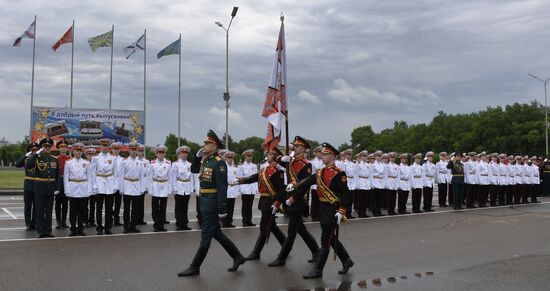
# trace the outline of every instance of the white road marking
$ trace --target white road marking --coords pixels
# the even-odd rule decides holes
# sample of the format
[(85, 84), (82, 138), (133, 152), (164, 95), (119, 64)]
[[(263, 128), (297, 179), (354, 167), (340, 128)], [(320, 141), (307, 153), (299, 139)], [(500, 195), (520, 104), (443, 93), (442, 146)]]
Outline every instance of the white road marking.
[(2, 210), (12, 217), (13, 219), (17, 219), (17, 217), (8, 210), (6, 208), (2, 208)]

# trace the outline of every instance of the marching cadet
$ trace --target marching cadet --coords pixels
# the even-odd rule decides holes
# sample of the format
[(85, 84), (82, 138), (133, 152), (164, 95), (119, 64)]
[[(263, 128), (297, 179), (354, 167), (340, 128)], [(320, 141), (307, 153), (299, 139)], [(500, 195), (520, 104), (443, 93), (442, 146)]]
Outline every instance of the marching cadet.
[(517, 171), (515, 165), (515, 160), (513, 155), (509, 155), (507, 158), (508, 163), (507, 164), (508, 169), (507, 172), (508, 189), (506, 199), (506, 205), (513, 205), (514, 203), (514, 198), (516, 195), (516, 180), (515, 175), (516, 177)]
[(516, 189), (514, 193), (514, 204), (519, 204), (521, 203), (521, 199), (525, 190), (524, 187), (524, 180), (523, 161), (521, 156), (517, 155), (515, 157), (515, 163), (514, 167), (516, 171), (514, 180), (515, 182), (515, 187)]
[(539, 163), (536, 156), (532, 156), (531, 159), (532, 163), (531, 167), (532, 175), (532, 182), (531, 199), (530, 203), (539, 203), (541, 202), (537, 200), (537, 196), (540, 195), (540, 172)]
[[(87, 205), (88, 203), (90, 208), (86, 207), (87, 215), (86, 226), (90, 227), (97, 227), (97, 223), (96, 225), (95, 221), (96, 197), (97, 197), (92, 188), (92, 190), (89, 194), (88, 200), (87, 201)], [(85, 158), (89, 163), (89, 167), (91, 172), (91, 167), (92, 159), (96, 154), (96, 149), (92, 147), (88, 147), (85, 151)], [(90, 187), (93, 187), (93, 178), (90, 176), (88, 183), (89, 183)]]
[(399, 180), (400, 182), (399, 173), (399, 166), (394, 163), (396, 156), (396, 152), (389, 152), (388, 155), (388, 163), (386, 167), (386, 173), (385, 177), (386, 181), (387, 204), (387, 209), (388, 215), (396, 215), (395, 209), (396, 205), (397, 191), (399, 187)]
[(476, 152), (469, 152), (468, 155), (470, 159), (464, 165), (464, 174), (465, 186), (466, 204), (467, 208), (475, 208), (474, 203), (474, 199), (475, 201), (477, 195), (476, 166), (475, 158)]
[(448, 183), (447, 179), (448, 175), (448, 171), (447, 167), (448, 163), (447, 158), (447, 152), (439, 152), (439, 161), (435, 165), (435, 182), (438, 187), (438, 202), (440, 207), (447, 207), (447, 201)]
[(300, 181), (290, 182), (287, 187), (287, 191), (292, 191), (296, 188), (303, 188), (308, 189), (312, 184), (316, 183), (318, 187), (318, 193), (320, 200), (321, 230), (322, 228), (321, 243), (322, 247), (312, 270), (302, 276), (305, 279), (309, 279), (322, 277), (322, 273), (328, 257), (331, 245), (344, 267), (337, 273), (345, 275), (354, 264), (347, 251), (338, 238), (340, 222), (345, 221), (346, 205), (349, 205), (350, 193), (347, 184), (346, 173), (334, 165), (335, 158), (339, 153), (333, 146), (324, 142), (322, 151), (325, 167), (322, 169)]
[[(319, 252), (319, 247), (316, 241), (306, 228), (303, 222), (304, 198), (305, 192), (309, 191), (309, 184), (308, 188), (301, 188), (285, 194), (284, 201), (278, 199), (276, 203), (285, 203), (287, 206), (286, 212), (288, 213), (289, 219), (287, 237), (276, 259), (267, 265), (272, 267), (285, 265), (286, 259), (292, 249), (297, 233), (301, 236), (312, 254), (312, 258), (309, 262), (315, 261)], [(288, 179), (289, 182), (296, 182), (311, 175), (311, 165), (306, 158), (306, 149), (310, 148), (309, 143), (302, 137), (296, 136), (293, 143), (294, 149), (294, 156), (291, 160), (290, 156), (278, 157), (277, 160), (281, 165), (287, 169)]]
[(65, 195), (69, 198), (70, 202), (69, 220), (70, 222), (70, 236), (85, 236), (84, 229), (84, 225), (87, 220), (87, 205), (88, 197), (92, 189), (90, 181), (90, 162), (87, 160), (82, 158), (82, 153), (85, 146), (81, 143), (74, 143), (72, 147), (73, 158), (66, 161), (64, 168), (64, 173), (63, 178)]
[(154, 150), (157, 158), (150, 163), (147, 170), (147, 184), (148, 194), (152, 196), (151, 200), (152, 216), (154, 224), (154, 232), (164, 232), (168, 230), (164, 226), (166, 220), (166, 212), (167, 198), (170, 193), (172, 193), (171, 178), (171, 162), (164, 157), (167, 149), (165, 145), (157, 145)]
[[(355, 169), (356, 185), (357, 191), (357, 210), (359, 218), (364, 218), (369, 217), (366, 212), (367, 206), (367, 202), (370, 198), (371, 193), (371, 181), (370, 177), (371, 165), (366, 160), (369, 153), (365, 150), (358, 153), (357, 158), (357, 165)], [(318, 170), (323, 168), (319, 168), (313, 172), (316, 173)], [(317, 201), (319, 198), (317, 196)], [(317, 195), (317, 192), (314, 193)]]
[(55, 237), (51, 234), (52, 228), (52, 211), (54, 200), (54, 196), (60, 193), (62, 182), (59, 163), (56, 157), (51, 155), (51, 148), (54, 142), (49, 138), (44, 138), (40, 140), (39, 146), (42, 148), (34, 154), (30, 155), (26, 165), (27, 171), (34, 171), (34, 187), (33, 189), (35, 197), (36, 215), (36, 229), (39, 238)]
[(410, 214), (406, 209), (406, 205), (409, 195), (409, 191), (411, 187), (410, 174), (409, 157), (407, 153), (400, 154), (399, 177), (398, 200), (398, 214), (404, 215), (405, 214)]
[(434, 152), (430, 151), (426, 155), (426, 162), (422, 166), (422, 174), (424, 183), (423, 192), (423, 210), (426, 212), (433, 212), (432, 208), (433, 192), (435, 171), (435, 166), (433, 163)]
[[(118, 189), (118, 185), (114, 185), (116, 190), (114, 194), (113, 214), (113, 218), (114, 226), (123, 226), (120, 222), (120, 210), (122, 203), (122, 195)], [(120, 155), (122, 144), (119, 142), (113, 142), (111, 145), (112, 154), (115, 158), (115, 162), (116, 164), (120, 164), (124, 158)], [(115, 183), (118, 183), (119, 179), (120, 178), (116, 177), (117, 173), (115, 173)]]
[[(317, 194), (317, 185), (312, 185), (310, 190), (311, 196), (311, 210), (310, 212), (312, 221), (319, 221), (319, 198)], [(314, 158), (311, 162), (312, 167), (312, 171), (315, 172), (319, 169), (323, 169), (324, 165), (321, 158), (321, 152), (322, 146), (317, 146), (313, 151)]]
[[(144, 219), (145, 197), (145, 193), (148, 191), (145, 188), (145, 192), (138, 197), (138, 201), (136, 204), (137, 213), (138, 225), (147, 225), (147, 221), (146, 223)], [(145, 159), (145, 146), (140, 144), (138, 146), (138, 159), (142, 164), (143, 168), (144, 166), (144, 172), (146, 176), (146, 171), (148, 166), (150, 162), (146, 157)]]
[(34, 167), (27, 167), (26, 165), (29, 157), (35, 154), (39, 149), (39, 143), (32, 143), (27, 146), (27, 153), (17, 160), (15, 164), (16, 168), (25, 168), (24, 191), (24, 213), (25, 223), (27, 231), (35, 230), (36, 220), (36, 208), (34, 200)]
[(385, 181), (384, 177), (385, 171), (385, 167), (381, 160), (382, 159), (383, 152), (379, 150), (374, 153), (375, 160), (371, 168), (371, 184), (372, 190), (371, 210), (374, 217), (384, 216), (381, 212), (381, 203), (385, 190)]
[[(242, 213), (242, 223), (244, 227), (251, 226), (256, 226), (252, 222), (252, 211), (253, 203), (255, 195), (258, 191), (258, 187), (257, 183), (251, 183), (253, 184), (241, 185), (239, 186), (241, 194), (242, 202), (241, 215)], [(252, 162), (252, 159), (254, 151), (253, 149), (248, 149), (243, 152), (242, 155), (244, 157), (244, 161), (238, 168), (237, 177), (242, 178), (247, 177), (254, 174), (258, 172), (258, 166)]]
[[(227, 215), (222, 222), (222, 227), (227, 228), (232, 228), (236, 226), (232, 224), (233, 220), (234, 211), (236, 198), (239, 196), (240, 191), (240, 187), (235, 185), (229, 185), (227, 192)], [(226, 151), (224, 155), (227, 166), (228, 174), (228, 181), (232, 181), (237, 178), (238, 174), (238, 168), (234, 165), (234, 161), (235, 153), (231, 151)]]
[[(68, 199), (65, 193), (64, 188), (64, 184), (62, 183), (61, 189), (59, 194), (55, 196), (55, 211), (57, 226), (56, 224), (56, 229), (68, 229), (66, 222), (68, 211)], [(67, 155), (67, 150), (68, 144), (65, 140), (61, 140), (57, 142), (56, 146), (60, 154), (56, 158), (58, 159), (60, 166), (60, 175), (63, 180), (64, 166), (66, 161), (70, 159), (70, 155)]]
[(193, 185), (191, 169), (191, 163), (187, 160), (190, 149), (188, 146), (182, 146), (175, 150), (178, 158), (176, 162), (172, 163), (172, 193), (174, 194), (175, 204), (175, 208), (176, 230), (180, 231), (183, 230), (190, 230), (188, 223), (189, 223), (188, 216), (188, 207), (190, 196), (193, 191)]
[(475, 173), (476, 171), (476, 180), (478, 185), (478, 189), (479, 197), (478, 199), (479, 207), (486, 207), (486, 204), (489, 190), (490, 180), (490, 176), (489, 163), (488, 165), (485, 152), (480, 153), (480, 159), (481, 159), (479, 163), (477, 163)]
[(498, 162), (498, 153), (493, 153), (489, 156), (491, 157), (491, 161), (489, 163), (490, 182), (489, 191), (490, 196), (489, 201), (491, 207), (496, 206), (499, 194), (499, 188), (498, 183), (500, 175), (500, 168)]
[(420, 207), (422, 195), (422, 191), (425, 184), (423, 178), (423, 172), (422, 167), (420, 163), (422, 159), (422, 153), (418, 153), (413, 157), (414, 161), (413, 164), (409, 168), (410, 177), (409, 180), (411, 181), (412, 197), (412, 213), (421, 213)]
[(353, 152), (352, 149), (347, 149), (342, 151), (340, 155), (342, 159), (341, 166), (340, 168), (346, 173), (347, 177), (347, 182), (351, 195), (350, 204), (346, 207), (348, 212), (346, 214), (347, 219), (352, 219), (356, 218), (352, 216), (353, 207), (357, 208), (356, 204), (357, 202), (356, 183), (354, 175), (355, 171), (355, 164), (352, 160), (352, 156)]
[(506, 202), (506, 198), (508, 191), (508, 178), (507, 180), (508, 172), (508, 167), (507, 163), (506, 154), (502, 153), (502, 154), (498, 155), (498, 161), (497, 159), (499, 177), (498, 180), (498, 204), (499, 206), (503, 206), (507, 204)]
[[(111, 141), (107, 138), (99, 139), (100, 145), (100, 153), (96, 156), (92, 158), (91, 166), (92, 186), (92, 192), (96, 197), (96, 212), (97, 234), (100, 235), (106, 234), (108, 235), (112, 234), (111, 230), (113, 225), (113, 211), (114, 193), (119, 190), (117, 188), (116, 174), (118, 171), (118, 165), (116, 162), (116, 157), (110, 154), (108, 148)], [(105, 203), (105, 224), (103, 224), (103, 206)]]
[(145, 169), (142, 162), (138, 158), (138, 144), (134, 142), (128, 144), (129, 157), (121, 161), (119, 167), (119, 171), (117, 175), (118, 179), (119, 191), (123, 197), (123, 222), (124, 228), (123, 233), (137, 233), (141, 232), (135, 227), (138, 223), (139, 200), (139, 196), (143, 194), (146, 186), (145, 175)]
[(451, 183), (453, 190), (453, 206), (454, 210), (458, 210), (462, 209), (462, 205), (464, 198), (463, 199), (464, 193), (464, 166), (462, 162), (463, 156), (458, 150), (452, 160), (448, 162), (447, 168), (451, 170), (452, 178)]
[(227, 270), (230, 272), (234, 272), (246, 261), (238, 249), (228, 237), (222, 232), (219, 221), (225, 217), (227, 212), (226, 207), (228, 181), (227, 180), (227, 165), (219, 156), (217, 152), (217, 148), (223, 148), (223, 144), (216, 134), (211, 130), (209, 130), (203, 148), (197, 152), (195, 160), (193, 161), (191, 169), (193, 173), (199, 173), (200, 187), (198, 200), (200, 198), (201, 235), (201, 241), (198, 249), (189, 268), (179, 273), (178, 276), (195, 276), (200, 274), (200, 267), (208, 252), (212, 238), (216, 239), (229, 254), (233, 259), (233, 266)]
[(286, 237), (278, 227), (274, 216), (279, 209), (281, 204), (280, 202), (286, 197), (284, 181), (284, 173), (276, 161), (277, 157), (284, 156), (276, 147), (269, 151), (266, 157), (268, 165), (255, 174), (251, 176), (234, 180), (239, 184), (256, 183), (257, 181), (259, 185), (260, 199), (257, 207), (261, 212), (260, 233), (257, 239), (253, 250), (246, 258), (246, 260), (259, 260), (261, 252), (271, 232), (282, 246), (285, 241)]

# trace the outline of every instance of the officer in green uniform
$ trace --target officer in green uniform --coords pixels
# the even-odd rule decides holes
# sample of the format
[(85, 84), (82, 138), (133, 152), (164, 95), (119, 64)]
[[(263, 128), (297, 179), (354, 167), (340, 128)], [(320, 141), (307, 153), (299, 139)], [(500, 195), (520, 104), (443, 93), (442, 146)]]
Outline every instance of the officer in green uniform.
[(199, 173), (200, 189), (198, 199), (200, 203), (201, 237), (199, 248), (189, 268), (179, 273), (178, 276), (182, 277), (199, 275), (200, 271), (200, 267), (207, 254), (212, 238), (216, 239), (229, 254), (233, 259), (233, 266), (227, 270), (234, 273), (240, 265), (244, 264), (245, 259), (241, 253), (230, 239), (222, 232), (220, 224), (220, 218), (224, 218), (227, 214), (226, 206), (227, 202), (227, 189), (228, 185), (227, 176), (227, 165), (218, 154), (218, 149), (223, 148), (223, 144), (215, 133), (209, 129), (203, 148), (196, 155), (191, 167), (191, 173)]
[(36, 215), (36, 209), (34, 201), (34, 169), (27, 169), (26, 166), (28, 159), (31, 155), (35, 154), (39, 147), (39, 143), (31, 143), (27, 148), (28, 153), (17, 160), (15, 166), (19, 168), (25, 168), (24, 191), (24, 213), (25, 223), (28, 231), (34, 230), (36, 221), (35, 219)]
[(60, 166), (57, 158), (51, 155), (51, 147), (54, 141), (49, 138), (43, 138), (39, 144), (42, 149), (30, 156), (26, 166), (27, 171), (34, 171), (34, 194), (36, 210), (36, 228), (39, 238), (55, 237), (51, 234), (52, 228), (52, 215), (54, 196), (60, 192), (62, 181), (60, 177)]

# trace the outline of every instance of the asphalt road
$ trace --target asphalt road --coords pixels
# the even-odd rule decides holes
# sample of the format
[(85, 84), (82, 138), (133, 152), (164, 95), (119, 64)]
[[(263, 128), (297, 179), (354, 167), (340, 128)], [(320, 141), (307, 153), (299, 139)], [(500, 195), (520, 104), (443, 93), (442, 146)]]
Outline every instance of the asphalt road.
[[(189, 266), (201, 236), (198, 231), (79, 237), (75, 238), (33, 239), (23, 229), (7, 230), (0, 229), (0, 290), (313, 290), (362, 290), (366, 289), (415, 290), (550, 290), (550, 199), (544, 199), (543, 203), (506, 207), (478, 209), (456, 212), (445, 209), (434, 213), (353, 220), (342, 226), (340, 236), (356, 264), (347, 276), (337, 275), (341, 262), (332, 261), (332, 251), (324, 271), (324, 278), (317, 280), (303, 280), (301, 276), (312, 267), (307, 261), (311, 255), (299, 237), (285, 267), (270, 268), (266, 264), (274, 259), (280, 247), (274, 238), (265, 247), (260, 261), (248, 262), (235, 273), (225, 271), (233, 262), (215, 240), (197, 278), (179, 278), (175, 274)], [(245, 256), (251, 251), (258, 232), (257, 227), (224, 230), (234, 242)], [(320, 234), (320, 226), (310, 222), (307, 226), (317, 239)], [(283, 224), (287, 221), (281, 216), (277, 222)], [(11, 220), (0, 220), (1, 226)]]

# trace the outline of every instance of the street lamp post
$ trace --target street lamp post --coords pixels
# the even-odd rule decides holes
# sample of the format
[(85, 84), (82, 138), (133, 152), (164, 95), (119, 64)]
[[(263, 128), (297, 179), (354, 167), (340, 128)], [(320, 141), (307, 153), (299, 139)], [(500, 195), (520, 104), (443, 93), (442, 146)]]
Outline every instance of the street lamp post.
[(234, 17), (236, 16), (238, 9), (238, 7), (233, 7), (233, 9), (231, 15), (231, 19), (227, 28), (225, 28), (223, 24), (220, 22), (215, 22), (216, 25), (225, 30), (226, 34), (226, 72), (225, 77), (226, 75), (226, 89), (223, 95), (223, 99), (225, 102), (226, 115), (226, 119), (225, 126), (226, 124), (225, 135), (225, 148), (227, 149), (229, 148), (228, 129), (228, 111), (230, 103), (229, 104), (230, 98), (229, 92), (228, 75), (228, 50), (229, 30), (231, 25)]
[(544, 84), (545, 102), (545, 152), (547, 156), (548, 154), (548, 116), (547, 97), (547, 84), (550, 80), (550, 78), (544, 80), (534, 75), (529, 73), (528, 75), (533, 78), (543, 83)]

